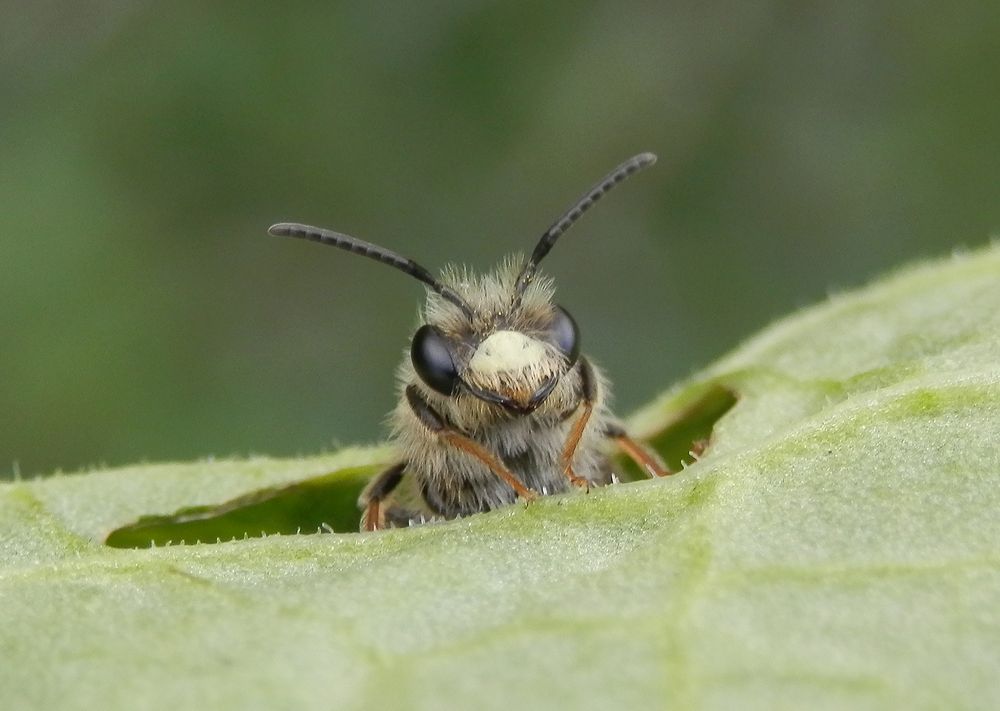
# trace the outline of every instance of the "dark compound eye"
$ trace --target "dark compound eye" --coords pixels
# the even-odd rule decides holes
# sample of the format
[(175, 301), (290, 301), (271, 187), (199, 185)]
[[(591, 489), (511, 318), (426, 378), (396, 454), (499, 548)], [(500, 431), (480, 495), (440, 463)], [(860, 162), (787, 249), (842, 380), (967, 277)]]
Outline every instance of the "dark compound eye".
[(579, 329), (575, 321), (566, 310), (556, 305), (553, 320), (550, 326), (550, 332), (552, 341), (556, 346), (567, 358), (571, 366), (577, 361), (580, 351)]
[(422, 380), (432, 389), (444, 395), (450, 396), (455, 393), (459, 380), (458, 375), (447, 340), (436, 327), (424, 324), (414, 335), (411, 345), (411, 360), (416, 371)]

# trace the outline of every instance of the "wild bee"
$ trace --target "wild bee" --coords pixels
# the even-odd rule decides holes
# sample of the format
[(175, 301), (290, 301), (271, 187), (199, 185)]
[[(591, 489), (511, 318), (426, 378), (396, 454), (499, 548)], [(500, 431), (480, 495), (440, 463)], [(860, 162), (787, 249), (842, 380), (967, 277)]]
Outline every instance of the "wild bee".
[(400, 399), (392, 415), (392, 436), (401, 458), (369, 483), (359, 498), (362, 531), (409, 523), (420, 514), (393, 501), (392, 494), (405, 476), (412, 477), (425, 506), (433, 515), (450, 519), (566, 491), (571, 486), (585, 488), (608, 483), (612, 477), (607, 443), (614, 442), (652, 477), (670, 474), (659, 459), (628, 436), (609, 408), (609, 383), (599, 369), (580, 351), (580, 332), (569, 312), (554, 302), (554, 281), (538, 272), (538, 265), (560, 237), (585, 212), (617, 184), (656, 161), (655, 154), (642, 153), (622, 163), (590, 189), (544, 233), (528, 259), (508, 258), (493, 272), (479, 276), (459, 267), (446, 267), (438, 279), (419, 264), (389, 250), (348, 235), (297, 223), (279, 223), (268, 228), (271, 235), (295, 237), (327, 244), (388, 264), (418, 279), (428, 288), (423, 321), (411, 339), (409, 354), (398, 368)]

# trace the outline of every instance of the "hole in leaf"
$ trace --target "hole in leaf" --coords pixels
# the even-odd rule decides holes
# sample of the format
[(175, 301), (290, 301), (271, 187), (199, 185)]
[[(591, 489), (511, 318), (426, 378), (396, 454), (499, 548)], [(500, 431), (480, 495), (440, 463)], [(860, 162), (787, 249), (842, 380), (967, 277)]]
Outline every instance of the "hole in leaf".
[(323, 530), (338, 532), (357, 532), (361, 516), (356, 503), (361, 490), (379, 468), (370, 466), (340, 470), (325, 475), (303, 480), (284, 487), (263, 489), (220, 504), (185, 508), (172, 514), (143, 516), (136, 521), (111, 532), (104, 541), (109, 546), (119, 548), (143, 548), (171, 543), (211, 543), (274, 534), (314, 533)]
[[(208, 543), (276, 534), (313, 533), (321, 531), (356, 532), (361, 521), (356, 501), (363, 488), (380, 468), (365, 466), (341, 470), (281, 487), (262, 489), (220, 504), (183, 508), (171, 514), (143, 516), (134, 522), (114, 530), (105, 539), (106, 545), (118, 548), (146, 548), (154, 545)], [(700, 443), (707, 443), (718, 420), (736, 404), (737, 396), (731, 389), (712, 383), (700, 392), (696, 392), (688, 405), (658, 432), (645, 442), (658, 452), (671, 470), (678, 471), (691, 460), (690, 451)], [(624, 481), (644, 479), (645, 475), (629, 460), (623, 457), (619, 461)]]
[[(658, 432), (644, 440), (645, 444), (653, 448), (664, 460), (671, 471), (678, 472), (693, 460), (691, 452), (699, 449), (703, 450), (709, 446), (715, 425), (736, 403), (738, 398), (734, 391), (717, 383), (711, 383), (695, 394), (691, 402), (686, 406)], [(648, 478), (632, 461), (620, 456), (618, 461), (624, 471), (624, 479), (631, 481)]]

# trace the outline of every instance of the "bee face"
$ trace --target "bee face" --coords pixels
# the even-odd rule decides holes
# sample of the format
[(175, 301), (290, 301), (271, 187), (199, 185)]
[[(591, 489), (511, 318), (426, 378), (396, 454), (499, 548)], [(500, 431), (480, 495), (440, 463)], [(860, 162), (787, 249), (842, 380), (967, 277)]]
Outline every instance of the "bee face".
[(416, 334), (411, 349), (411, 359), (415, 369), (425, 384), (443, 395), (456, 396), (466, 393), (486, 403), (502, 408), (512, 414), (527, 414), (535, 410), (554, 388), (565, 369), (560, 358), (554, 356), (551, 346), (531, 336), (513, 330), (500, 330), (493, 332), (474, 348), (470, 357), (461, 361), (462, 365), (458, 366), (451, 351), (452, 345), (433, 326), (425, 325)]
[(468, 363), (463, 379), (470, 393), (482, 400), (495, 403), (514, 413), (531, 413), (542, 403), (562, 376), (562, 359), (554, 357), (550, 345), (532, 336), (513, 330), (498, 330), (488, 336), (479, 344)]
[(542, 405), (561, 379), (575, 364), (579, 356), (579, 332), (575, 322), (565, 309), (552, 304), (553, 287), (549, 279), (539, 276), (518, 299), (514, 289), (520, 260), (516, 257), (504, 263), (496, 273), (481, 278), (465, 273), (446, 273), (446, 282), (467, 301), (478, 305), (471, 318), (461, 310), (431, 293), (426, 310), (426, 323), (418, 329), (411, 342), (410, 355), (414, 370), (424, 385), (439, 394), (451, 398), (472, 397), (516, 416), (530, 413)]
[(543, 403), (565, 373), (573, 367), (579, 355), (579, 333), (575, 322), (565, 309), (554, 306), (547, 309), (550, 313), (542, 327), (526, 328), (515, 319), (505, 318), (493, 327), (478, 332), (472, 329), (452, 334), (439, 326), (427, 324), (420, 327), (411, 341), (411, 361), (416, 372), (425, 385), (440, 394), (452, 397), (464, 392), (484, 402), (500, 407), (514, 415), (531, 413)]

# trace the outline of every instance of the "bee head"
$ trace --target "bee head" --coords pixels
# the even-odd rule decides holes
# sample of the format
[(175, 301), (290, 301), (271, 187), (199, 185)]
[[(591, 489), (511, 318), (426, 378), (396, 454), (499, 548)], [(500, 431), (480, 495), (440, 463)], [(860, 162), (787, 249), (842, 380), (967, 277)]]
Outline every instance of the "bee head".
[(301, 238), (335, 246), (393, 266), (423, 282), (430, 289), (425, 317), (426, 323), (417, 330), (411, 342), (411, 362), (425, 387), (449, 398), (466, 394), (515, 414), (528, 414), (540, 406), (578, 359), (580, 350), (579, 329), (570, 314), (552, 301), (554, 290), (551, 280), (538, 274), (537, 265), (548, 253), (559, 237), (587, 210), (616, 185), (657, 159), (652, 153), (642, 153), (621, 164), (588, 191), (545, 232), (527, 260), (508, 260), (496, 272), (479, 277), (461, 270), (446, 270), (440, 280), (414, 261), (379, 246), (341, 233), (295, 223), (278, 223), (269, 229), (270, 234)]
[(444, 396), (455, 396), (463, 392), (485, 402), (499, 406), (513, 414), (526, 414), (536, 409), (577, 361), (580, 350), (579, 329), (568, 311), (552, 302), (553, 288), (551, 280), (546, 277), (535, 279), (521, 295), (515, 291), (521, 260), (512, 259), (501, 265), (495, 272), (481, 276), (458, 270), (446, 270), (441, 279), (465, 299), (474, 313), (471, 318), (435, 293), (430, 294), (425, 312), (426, 323), (418, 329), (411, 343), (410, 355), (414, 369), (426, 386)]

